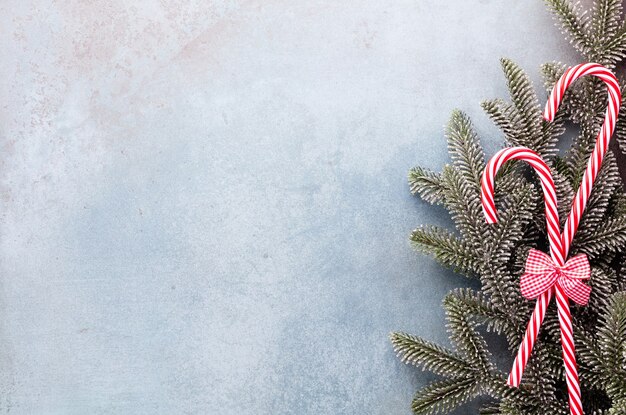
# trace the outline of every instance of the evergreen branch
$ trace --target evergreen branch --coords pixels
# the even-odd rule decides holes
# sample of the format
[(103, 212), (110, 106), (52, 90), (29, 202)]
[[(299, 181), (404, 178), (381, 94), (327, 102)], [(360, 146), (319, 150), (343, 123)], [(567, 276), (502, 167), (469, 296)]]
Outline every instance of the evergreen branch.
[[(626, 154), (626, 109), (623, 104), (625, 98), (622, 98), (622, 102), (620, 108), (614, 134), (620, 150), (621, 152)], [(626, 97), (626, 82), (620, 78), (620, 81), (622, 97)]]
[(462, 176), (462, 173), (448, 165), (444, 167), (442, 175), (442, 180), (446, 189), (445, 195), (446, 207), (449, 211), (454, 222), (462, 237), (471, 244), (478, 254), (482, 251), (482, 241), (486, 225), (482, 217), (482, 210), (480, 198), (480, 188), (472, 185)]
[[(601, 310), (607, 307), (613, 293), (615, 293), (617, 288), (617, 274), (613, 269), (606, 267), (598, 266), (592, 268), (592, 273), (590, 281), (592, 288), (589, 303), (590, 307), (587, 307), (581, 312), (589, 315), (590, 319), (597, 322), (597, 318), (598, 314), (597, 310)], [(595, 315), (590, 315), (592, 313)]]
[(543, 155), (546, 146), (550, 144), (542, 140), (540, 128), (542, 121), (542, 115), (538, 100), (531, 82), (529, 78), (520, 67), (508, 59), (501, 59), (501, 64), (506, 80), (512, 102), (516, 110), (515, 117), (518, 121), (520, 129), (519, 136), (522, 140), (519, 144), (530, 148), (538, 152)]
[[(621, 186), (621, 180), (613, 153), (608, 152), (596, 179), (593, 189), (588, 199), (587, 204), (578, 231), (582, 236), (589, 233), (594, 233), (597, 226), (599, 226), (604, 219), (611, 200), (617, 188)], [(573, 197), (566, 199), (567, 203), (561, 203), (561, 205), (565, 205), (569, 210)]]
[(438, 204), (443, 201), (445, 189), (441, 179), (441, 175), (420, 167), (414, 167), (409, 172), (408, 178), (411, 194), (419, 194), (422, 199), (432, 204)]
[(457, 271), (471, 274), (475, 274), (479, 273), (481, 260), (475, 254), (475, 250), (464, 241), (444, 229), (432, 226), (419, 228), (413, 231), (410, 238), (412, 245), (417, 249), (432, 254), (438, 262)]
[(498, 223), (488, 225), (489, 243), (485, 244), (486, 260), (493, 264), (505, 264), (509, 262), (524, 235), (524, 228), (531, 222), (534, 217), (534, 210), (537, 199), (533, 193), (535, 189), (531, 184), (518, 182), (515, 191), (509, 191), (502, 185), (500, 192), (506, 196), (498, 201)]
[(560, 138), (566, 130), (565, 125), (565, 121), (567, 118), (567, 114), (564, 110), (556, 114), (552, 122), (541, 122), (541, 135), (543, 138), (538, 148), (543, 156), (550, 159), (555, 158), (558, 152), (557, 145)]
[[(550, 62), (541, 65), (541, 70), (544, 80), (544, 85), (547, 92), (551, 92), (554, 86), (567, 69), (567, 66), (559, 62)], [(562, 101), (562, 106), (564, 103)]]
[(591, 33), (594, 45), (596, 49), (604, 49), (604, 44), (607, 38), (613, 37), (616, 33), (620, 25), (622, 7), (621, 6), (621, 0), (599, 0), (595, 5), (591, 20)]
[(424, 370), (428, 370), (436, 374), (451, 377), (471, 377), (475, 375), (475, 370), (459, 355), (435, 344), (414, 336), (404, 333), (392, 333), (390, 337), (395, 351), (404, 363), (420, 367)]
[(486, 343), (482, 336), (476, 330), (477, 324), (472, 321), (467, 309), (465, 309), (462, 302), (458, 300), (454, 294), (448, 294), (444, 300), (444, 306), (448, 321), (447, 326), (450, 333), (450, 338), (453, 342), (463, 353), (472, 364), (485, 375), (489, 373), (495, 368), (490, 360), (491, 354), (488, 352)]
[(511, 143), (516, 143), (520, 141), (517, 136), (519, 128), (512, 122), (513, 115), (512, 113), (513, 109), (511, 105), (506, 103), (500, 99), (493, 99), (491, 100), (486, 100), (481, 103), (481, 107), (494, 123), (504, 133), (507, 140)]
[(524, 409), (536, 407), (540, 404), (536, 398), (532, 396), (528, 390), (523, 388), (511, 388), (506, 382), (506, 376), (498, 372), (494, 372), (484, 379), (481, 385), (482, 389), (490, 395), (501, 400), (500, 410), (507, 414)]
[(553, 178), (557, 195), (557, 199), (559, 202), (557, 209), (558, 209), (559, 217), (563, 225), (571, 209), (571, 205), (575, 195), (574, 190), (567, 176), (560, 173), (557, 168), (553, 168)]
[(621, 110), (617, 121), (614, 135), (618, 143), (620, 151), (626, 155), (626, 117), (624, 117), (625, 114), (621, 114)]
[(626, 57), (626, 28), (623, 24), (618, 32), (607, 41), (603, 46), (603, 52), (597, 61), (610, 68), (614, 68), (616, 61), (617, 61)]
[(598, 345), (602, 358), (601, 365), (608, 383), (607, 392), (615, 399), (624, 399), (626, 396), (626, 292), (622, 292), (614, 295), (607, 310), (601, 317), (600, 327), (598, 331)]
[(499, 408), (499, 404), (495, 403), (490, 403), (486, 405), (484, 405), (480, 408), (479, 409), (479, 415), (501, 415), (502, 413)]
[(575, 339), (577, 358), (580, 370), (580, 379), (584, 386), (589, 387), (593, 385), (604, 385), (604, 380), (602, 374), (602, 357), (601, 352), (597, 346), (597, 343), (592, 334), (582, 328), (577, 327), (574, 333)]
[(620, 251), (626, 247), (626, 216), (620, 216), (616, 218), (610, 218), (601, 223), (593, 230), (584, 229), (575, 239), (575, 245), (572, 246), (572, 252), (581, 252), (587, 254), (591, 260), (603, 255)]
[(481, 178), (485, 165), (484, 154), (479, 144), (477, 136), (473, 129), (470, 119), (465, 114), (457, 110), (453, 112), (449, 123), (446, 132), (448, 139), (448, 150), (455, 166), (460, 170), (467, 181), (479, 188), (481, 184)]
[(417, 392), (412, 403), (412, 410), (417, 415), (425, 415), (440, 414), (448, 412), (478, 395), (479, 389), (477, 384), (474, 379), (468, 378), (453, 378), (432, 383), (425, 388)]
[(546, 2), (561, 23), (564, 30), (568, 33), (571, 44), (582, 54), (586, 56), (592, 48), (592, 43), (589, 38), (587, 31), (587, 23), (584, 17), (584, 13), (579, 11), (578, 3), (572, 3), (566, 0), (547, 0)]
[(511, 348), (513, 349), (518, 347), (523, 332), (525, 328), (525, 313), (522, 311), (516, 314), (512, 314), (498, 308), (483, 294), (470, 289), (458, 289), (453, 291), (450, 295), (454, 295), (462, 306), (471, 314), (480, 318), (480, 322), (485, 325), (488, 331), (492, 331), (496, 333), (505, 335)]
[(611, 68), (615, 66), (616, 61), (625, 57), (624, 53), (626, 49), (626, 28), (621, 20), (622, 16), (622, 7), (621, 0), (598, 0), (595, 6), (592, 21), (592, 36), (594, 49), (595, 61)]
[(533, 194), (533, 186), (529, 184), (522, 185), (518, 184), (516, 191), (510, 192), (510, 197), (506, 198), (499, 206), (500, 213), (497, 224), (489, 225), (487, 238), (483, 248), (485, 252), (482, 270), (480, 278), (485, 292), (491, 296), (491, 300), (499, 307), (508, 311), (515, 307), (519, 304), (520, 298), (517, 288), (517, 277), (508, 272), (507, 267), (524, 238), (524, 229), (533, 218), (534, 208), (536, 203)]
[(626, 414), (626, 396), (625, 396), (620, 399), (618, 399), (613, 403), (613, 407), (608, 411), (608, 415), (621, 415)]

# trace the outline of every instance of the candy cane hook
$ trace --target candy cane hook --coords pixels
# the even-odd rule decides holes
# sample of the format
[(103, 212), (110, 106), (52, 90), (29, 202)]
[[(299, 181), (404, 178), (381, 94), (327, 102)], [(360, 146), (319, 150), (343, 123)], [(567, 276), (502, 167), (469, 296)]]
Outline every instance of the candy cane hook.
[(514, 147), (501, 150), (493, 156), (486, 167), (482, 178), (481, 187), (481, 194), (483, 211), (488, 223), (497, 223), (497, 214), (495, 209), (494, 194), (494, 185), (496, 173), (505, 162), (514, 159), (523, 160), (529, 163), (534, 169), (539, 176), (544, 195), (547, 224), (547, 230), (550, 242), (550, 247), (551, 255), (554, 261), (562, 265), (566, 262), (562, 252), (562, 245), (555, 187), (551, 172), (548, 166), (537, 153), (525, 147)]
[[(621, 93), (617, 79), (609, 70), (598, 64), (588, 63), (578, 65), (567, 70), (555, 86), (546, 105), (543, 117), (548, 121), (552, 121), (567, 88), (577, 79), (586, 75), (596, 76), (604, 81), (608, 90), (608, 105), (603, 125), (599, 133), (580, 186), (575, 197), (562, 234), (559, 230), (558, 214), (553, 182), (548, 168), (538, 155), (528, 149), (520, 148), (505, 149), (496, 154), (488, 164), (483, 175), (482, 190), (483, 210), (488, 223), (493, 223), (497, 220), (493, 195), (493, 182), (498, 169), (507, 159), (518, 158), (529, 161), (539, 174), (544, 192), (548, 233), (553, 264), (547, 264), (538, 253), (530, 253), (526, 268), (526, 274), (522, 276), (522, 292), (530, 286), (539, 284), (528, 279), (535, 276), (531, 271), (541, 270), (547, 275), (540, 275), (544, 280), (548, 278), (551, 285), (539, 296), (508, 380), (509, 385), (518, 387), (523, 372), (537, 337), (538, 331), (553, 293), (556, 294), (570, 411), (572, 415), (583, 415), (579, 381), (576, 364), (572, 322), (568, 297), (583, 305), (588, 301), (590, 288), (580, 281), (591, 275), (587, 257), (581, 254), (565, 262), (570, 246), (583, 214), (594, 182), (599, 171), (611, 137), (614, 131), (621, 102)], [(527, 282), (524, 287), (524, 276)]]

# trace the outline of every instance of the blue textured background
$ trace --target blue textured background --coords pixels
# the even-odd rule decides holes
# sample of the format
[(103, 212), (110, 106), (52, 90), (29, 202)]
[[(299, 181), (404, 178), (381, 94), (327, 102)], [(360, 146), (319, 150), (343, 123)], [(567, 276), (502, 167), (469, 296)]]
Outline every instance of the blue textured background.
[(412, 393), (430, 377), (397, 361), (387, 338), (390, 331), (403, 330), (447, 343), (441, 301), (448, 290), (468, 282), (411, 250), (407, 239), (411, 229), (422, 223), (448, 224), (445, 212), (410, 196), (406, 182), (407, 169), (417, 164), (439, 170), (447, 160), (443, 128), (453, 107), (470, 113), (489, 153), (500, 147), (501, 136), (479, 109), (481, 99), (507, 96), (497, 58), (505, 55), (520, 63), (540, 86), (539, 64), (555, 59), (574, 64), (577, 60), (540, 0), (523, 2), (414, 0), (408, 1), (180, 1), (170, 5), (155, 1), (64, 1), (6, 0), (0, 4), (1, 271), (0, 278), (0, 413), (24, 414), (408, 414)]

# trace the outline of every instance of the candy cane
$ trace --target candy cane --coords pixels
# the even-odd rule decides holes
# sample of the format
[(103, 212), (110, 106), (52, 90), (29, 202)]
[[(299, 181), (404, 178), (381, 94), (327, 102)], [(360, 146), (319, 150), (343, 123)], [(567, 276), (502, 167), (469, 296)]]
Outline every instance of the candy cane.
[[(553, 179), (549, 168), (537, 153), (525, 147), (515, 147), (501, 150), (493, 156), (486, 166), (482, 179), (481, 193), (483, 210), (487, 223), (497, 223), (497, 217), (494, 199), (494, 188), (495, 176), (500, 167), (507, 161), (513, 159), (518, 159), (526, 161), (534, 168), (540, 179), (544, 195), (547, 232), (550, 244), (550, 253), (553, 261), (561, 266), (565, 265), (565, 258), (563, 250), (555, 187)], [(553, 295), (553, 290), (547, 290), (537, 300), (534, 311), (527, 327), (525, 335), (507, 382), (510, 386), (518, 386), (524, 369), (531, 352), (540, 327), (543, 321), (547, 307)]]
[[(592, 189), (593, 184), (599, 172), (611, 138), (614, 131), (621, 103), (621, 92), (619, 84), (613, 73), (601, 65), (592, 63), (578, 65), (567, 70), (554, 87), (545, 108), (544, 117), (547, 121), (553, 121), (556, 112), (567, 88), (577, 79), (583, 76), (590, 75), (598, 77), (606, 84), (608, 92), (608, 105), (602, 127), (596, 139), (596, 143), (589, 160), (580, 185), (573, 202), (572, 208), (564, 226), (563, 239), (564, 256), (567, 257), (572, 241), (581, 219)], [(582, 406), (580, 402), (580, 391), (574, 349), (573, 329), (572, 325), (568, 299), (557, 284), (556, 291), (559, 318), (561, 329), (561, 339), (565, 364), (571, 414), (582, 414)], [(578, 413), (571, 410), (574, 406), (578, 408)]]
[(574, 200), (573, 205), (564, 228), (564, 250), (566, 257), (572, 241), (579, 224), (593, 185), (599, 171), (610, 140), (614, 131), (621, 103), (621, 92), (619, 84), (613, 73), (601, 65), (593, 63), (587, 63), (575, 66), (566, 71), (554, 87), (545, 108), (543, 116), (549, 122), (553, 121), (557, 110), (567, 89), (576, 79), (588, 75), (596, 76), (605, 82), (608, 90), (608, 105), (602, 127), (596, 139), (596, 143)]
[[(529, 161), (540, 177), (545, 199), (547, 224), (551, 255), (554, 266), (554, 273), (560, 274), (565, 271), (567, 257), (571, 243), (577, 229), (614, 129), (621, 102), (621, 95), (619, 85), (614, 75), (601, 65), (589, 63), (575, 66), (569, 69), (556, 84), (546, 105), (543, 117), (548, 121), (553, 121), (556, 112), (566, 90), (576, 79), (586, 75), (592, 75), (604, 80), (608, 89), (608, 105), (603, 126), (598, 135), (595, 146), (575, 197), (562, 235), (559, 230), (558, 214), (554, 186), (549, 170), (537, 154), (528, 149), (520, 148), (505, 149), (496, 154), (488, 164), (483, 175), (482, 191), (483, 210), (488, 223), (494, 223), (497, 219), (493, 197), (495, 173), (503, 163), (512, 158), (519, 158)], [(580, 284), (572, 289), (572, 284), (567, 285), (568, 281), (559, 279), (554, 285), (539, 296), (514, 363), (507, 383), (512, 386), (519, 386), (523, 372), (537, 337), (538, 331), (553, 293), (556, 293), (558, 313), (560, 323), (561, 339), (568, 391), (570, 411), (572, 415), (583, 415), (579, 381), (577, 372), (571, 315), (569, 305), (568, 294), (581, 301), (579, 296), (584, 290), (588, 300), (589, 288), (574, 279), (573, 284)], [(580, 266), (580, 259), (576, 263)], [(588, 261), (586, 265), (588, 271)]]

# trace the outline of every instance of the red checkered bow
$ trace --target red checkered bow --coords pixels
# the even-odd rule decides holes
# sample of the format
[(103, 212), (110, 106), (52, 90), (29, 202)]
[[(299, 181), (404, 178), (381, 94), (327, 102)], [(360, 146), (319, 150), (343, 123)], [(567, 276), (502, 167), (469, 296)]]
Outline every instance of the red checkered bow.
[(590, 265), (586, 254), (579, 254), (572, 257), (566, 262), (564, 266), (559, 266), (545, 253), (536, 249), (531, 249), (528, 256), (526, 263), (525, 273), (521, 276), (520, 285), (522, 295), (528, 299), (535, 299), (548, 290), (552, 288), (555, 284), (559, 284), (567, 296), (579, 305), (586, 305), (589, 299), (591, 288), (582, 282), (584, 280), (589, 279), (591, 275)]

